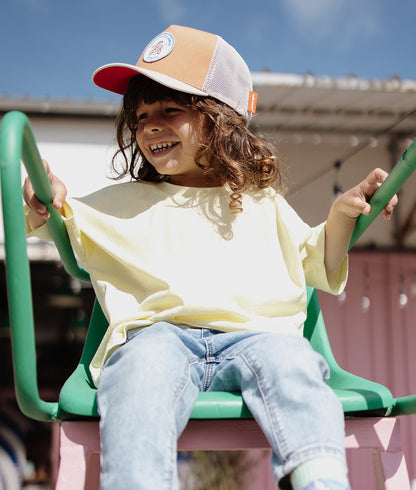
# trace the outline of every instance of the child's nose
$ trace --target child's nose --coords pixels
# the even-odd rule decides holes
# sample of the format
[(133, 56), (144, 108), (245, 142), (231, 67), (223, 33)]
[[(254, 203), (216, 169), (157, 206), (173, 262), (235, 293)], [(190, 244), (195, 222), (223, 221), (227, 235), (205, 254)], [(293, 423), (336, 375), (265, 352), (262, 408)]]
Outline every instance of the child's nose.
[(164, 124), (163, 117), (157, 114), (153, 115), (150, 115), (146, 120), (144, 127), (144, 131), (149, 134), (152, 133), (159, 131), (162, 129)]

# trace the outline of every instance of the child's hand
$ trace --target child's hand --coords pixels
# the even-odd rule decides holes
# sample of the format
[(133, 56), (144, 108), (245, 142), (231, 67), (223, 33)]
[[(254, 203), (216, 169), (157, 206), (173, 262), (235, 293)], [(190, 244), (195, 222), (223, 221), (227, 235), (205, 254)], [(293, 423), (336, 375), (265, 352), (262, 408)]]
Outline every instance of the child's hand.
[[(37, 198), (35, 194), (31, 183), (28, 177), (24, 181), (23, 192), (24, 199), (29, 209), (29, 221), (32, 227), (35, 228), (39, 226), (47, 220), (50, 216), (50, 215), (46, 208)], [(60, 210), (67, 195), (67, 191), (65, 186), (51, 171), (47, 162), (43, 161), (54, 193), (53, 206), (55, 209)]]
[[(355, 219), (361, 214), (369, 215), (371, 212), (371, 207), (368, 200), (382, 184), (388, 175), (388, 173), (381, 169), (376, 168), (361, 182), (356, 186), (342, 194), (334, 203), (339, 212), (343, 213), (345, 217)], [(394, 195), (384, 208), (383, 213), (384, 219), (389, 220), (395, 206), (397, 205), (398, 201), (397, 195)]]
[[(361, 182), (356, 186), (344, 193), (336, 199), (331, 207), (326, 224), (325, 259), (325, 265), (328, 278), (331, 279), (338, 269), (346, 255), (356, 220), (360, 214), (370, 215), (371, 211), (371, 206), (366, 200), (372, 196), (386, 178), (388, 174), (383, 170), (376, 168)], [(395, 194), (386, 206), (382, 214), (386, 220), (390, 219), (391, 213), (399, 200)]]

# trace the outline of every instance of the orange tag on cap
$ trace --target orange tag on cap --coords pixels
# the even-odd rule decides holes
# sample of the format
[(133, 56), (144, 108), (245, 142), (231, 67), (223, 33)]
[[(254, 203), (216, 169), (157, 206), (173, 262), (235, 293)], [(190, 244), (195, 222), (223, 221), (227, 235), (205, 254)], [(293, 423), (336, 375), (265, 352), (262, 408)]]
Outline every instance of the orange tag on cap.
[(253, 114), (257, 113), (256, 112), (257, 100), (258, 95), (256, 92), (250, 91), (249, 94), (247, 111)]

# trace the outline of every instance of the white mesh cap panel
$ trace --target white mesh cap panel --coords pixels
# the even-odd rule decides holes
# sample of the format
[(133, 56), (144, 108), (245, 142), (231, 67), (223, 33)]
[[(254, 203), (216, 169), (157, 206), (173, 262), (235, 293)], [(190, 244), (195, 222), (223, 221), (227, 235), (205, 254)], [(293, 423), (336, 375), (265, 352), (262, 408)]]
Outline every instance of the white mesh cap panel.
[(249, 92), (252, 91), (252, 84), (250, 72), (245, 62), (234, 48), (220, 37), (218, 37), (218, 41), (216, 46), (208, 73), (202, 90), (209, 95), (227, 104), (236, 110), (240, 114), (248, 118), (248, 106)]

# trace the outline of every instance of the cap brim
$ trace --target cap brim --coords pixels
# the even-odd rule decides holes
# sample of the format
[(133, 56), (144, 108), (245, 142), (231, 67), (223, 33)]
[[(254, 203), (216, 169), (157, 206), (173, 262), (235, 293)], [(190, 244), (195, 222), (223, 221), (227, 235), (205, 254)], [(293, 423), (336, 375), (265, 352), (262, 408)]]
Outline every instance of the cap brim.
[(207, 96), (206, 93), (190, 85), (158, 72), (128, 64), (118, 63), (113, 63), (104, 65), (97, 69), (93, 74), (92, 79), (95, 84), (101, 88), (122, 95), (126, 92), (130, 79), (137, 74), (141, 74), (163, 85), (175, 90), (186, 93), (196, 95)]

